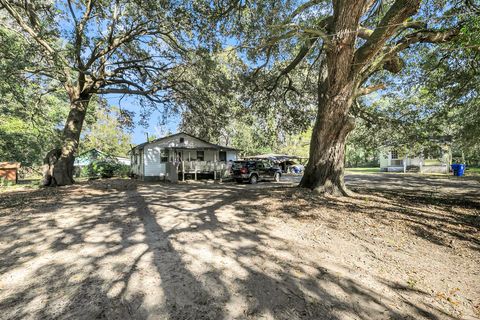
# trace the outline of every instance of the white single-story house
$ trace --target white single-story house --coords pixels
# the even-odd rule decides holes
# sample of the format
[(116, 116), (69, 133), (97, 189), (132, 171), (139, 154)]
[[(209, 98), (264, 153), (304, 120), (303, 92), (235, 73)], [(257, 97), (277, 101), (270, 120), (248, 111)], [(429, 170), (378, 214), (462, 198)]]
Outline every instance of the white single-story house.
[(392, 149), (390, 150), (385, 150), (380, 152), (380, 170), (388, 172), (409, 172), (432, 173), (448, 173), (451, 162), (451, 156), (449, 150), (444, 150), (436, 157), (430, 157), (422, 155), (409, 156), (408, 154), (401, 155), (396, 149)]
[(139, 179), (152, 181), (159, 180), (167, 180), (175, 183), (179, 177), (184, 180), (186, 175), (194, 176), (196, 180), (198, 174), (212, 174), (214, 178), (219, 178), (226, 172), (228, 161), (236, 161), (238, 149), (232, 148), (211, 143), (194, 136), (182, 132), (140, 144), (132, 148), (130, 152), (131, 160), (131, 170), (133, 175)]

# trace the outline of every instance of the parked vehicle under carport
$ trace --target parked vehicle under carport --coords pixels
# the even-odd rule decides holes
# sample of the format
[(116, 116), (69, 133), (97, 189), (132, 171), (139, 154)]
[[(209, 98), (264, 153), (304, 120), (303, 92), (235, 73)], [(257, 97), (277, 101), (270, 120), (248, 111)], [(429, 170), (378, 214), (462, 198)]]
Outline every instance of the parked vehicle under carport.
[(255, 185), (258, 181), (265, 180), (272, 180), (276, 182), (280, 181), (281, 175), (282, 173), (280, 167), (273, 165), (270, 161), (258, 160), (246, 160), (242, 161), (234, 161), (232, 168), (232, 177), (235, 181), (239, 183), (244, 182), (248, 182)]

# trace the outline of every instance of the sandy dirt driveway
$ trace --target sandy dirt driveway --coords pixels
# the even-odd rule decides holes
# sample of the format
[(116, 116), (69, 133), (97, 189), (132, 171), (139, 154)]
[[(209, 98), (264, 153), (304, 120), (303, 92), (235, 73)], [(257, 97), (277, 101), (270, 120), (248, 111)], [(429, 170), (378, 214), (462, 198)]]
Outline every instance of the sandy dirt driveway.
[(236, 184), (150, 184), (129, 180), (106, 180), (53, 189), (15, 191), (0, 194), (0, 319), (350, 319), (478, 319), (480, 314), (480, 184), (477, 180), (431, 178), (409, 175), (372, 175), (356, 174), (347, 176), (347, 185), (358, 193), (356, 198), (324, 198), (292, 186), (298, 177), (286, 177), (282, 183)]

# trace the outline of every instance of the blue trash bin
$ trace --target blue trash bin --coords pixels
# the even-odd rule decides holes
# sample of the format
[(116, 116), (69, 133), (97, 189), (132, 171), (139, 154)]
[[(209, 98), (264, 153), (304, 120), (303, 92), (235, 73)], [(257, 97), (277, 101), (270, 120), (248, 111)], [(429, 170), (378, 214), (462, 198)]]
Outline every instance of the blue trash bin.
[(452, 164), (451, 167), (455, 176), (463, 176), (464, 174), (465, 168), (465, 164)]
[(453, 175), (457, 175), (458, 169), (458, 164), (453, 164), (452, 163), (451, 168), (453, 172)]

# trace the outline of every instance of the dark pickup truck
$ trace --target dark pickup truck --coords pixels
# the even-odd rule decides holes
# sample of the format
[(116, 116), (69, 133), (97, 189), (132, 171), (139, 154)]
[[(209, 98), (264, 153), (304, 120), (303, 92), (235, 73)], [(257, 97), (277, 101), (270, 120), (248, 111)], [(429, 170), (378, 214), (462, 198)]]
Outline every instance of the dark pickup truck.
[(281, 169), (277, 166), (273, 165), (271, 162), (262, 160), (246, 160), (242, 161), (235, 161), (232, 166), (232, 176), (235, 181), (239, 183), (242, 182), (248, 182), (252, 184), (256, 184), (259, 180), (272, 180), (276, 182), (280, 181), (281, 175)]

